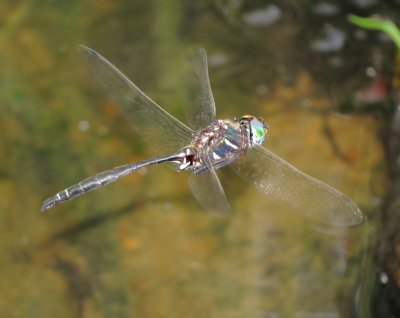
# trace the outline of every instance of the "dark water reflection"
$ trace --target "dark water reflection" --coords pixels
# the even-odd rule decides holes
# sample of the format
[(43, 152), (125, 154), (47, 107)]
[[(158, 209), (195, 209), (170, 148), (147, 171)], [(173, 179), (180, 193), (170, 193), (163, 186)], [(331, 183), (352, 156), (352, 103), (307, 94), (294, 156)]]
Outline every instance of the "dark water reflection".
[[(392, 15), (399, 11), (395, 0), (381, 4), (354, 1), (344, 7), (340, 3), (331, 2), (331, 7), (312, 5), (308, 1), (283, 1), (272, 5), (262, 1), (130, 1), (47, 2), (26, 1), (3, 1), (0, 5), (0, 317), (370, 317), (378, 271), (371, 252), (381, 201), (385, 191), (382, 145), (378, 139), (380, 109), (391, 106), (370, 105), (365, 107), (369, 95), (361, 95), (374, 79), (370, 68), (379, 74), (391, 73), (393, 45), (376, 34), (353, 29), (346, 20), (346, 13), (368, 14), (377, 12)], [(220, 118), (238, 117), (246, 113), (262, 116), (271, 127), (271, 136), (265, 146), (303, 170), (345, 192), (359, 204), (368, 221), (354, 228), (338, 228), (317, 224), (263, 197), (227, 169), (221, 178), (234, 211), (222, 219), (203, 212), (189, 192), (184, 174), (176, 174), (165, 167), (156, 167), (122, 180), (119, 183), (56, 208), (48, 214), (39, 213), (42, 200), (50, 194), (97, 172), (157, 153), (157, 144), (144, 145), (124, 120), (116, 105), (109, 101), (100, 85), (88, 76), (83, 62), (75, 52), (76, 44), (90, 45), (120, 67), (136, 83), (166, 109), (184, 121), (186, 56), (188, 48), (203, 46), (209, 52), (210, 76)], [(355, 105), (354, 96), (368, 97)], [(329, 43), (329, 33), (335, 42)], [(386, 95), (380, 91), (381, 101)]]

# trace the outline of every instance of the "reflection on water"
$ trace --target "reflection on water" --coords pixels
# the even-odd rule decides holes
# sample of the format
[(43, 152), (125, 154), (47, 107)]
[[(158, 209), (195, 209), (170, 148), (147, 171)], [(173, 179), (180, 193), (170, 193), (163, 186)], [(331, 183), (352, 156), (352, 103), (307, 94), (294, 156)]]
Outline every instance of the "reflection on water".
[[(366, 215), (376, 221), (383, 192), (382, 151), (376, 136), (378, 125), (375, 118), (364, 112), (354, 113), (348, 102), (365, 80), (364, 70), (373, 62), (376, 69), (385, 69), (388, 44), (350, 43), (355, 40), (345, 23), (344, 8), (330, 17), (330, 24), (347, 34), (344, 49), (330, 53), (310, 52), (311, 42), (320, 38), (325, 20), (306, 6), (288, 1), (279, 5), (280, 17), (272, 24), (256, 26), (244, 23), (244, 16), (266, 8), (265, 4), (230, 2), (185, 3), (176, 0), (168, 2), (133, 1), (128, 4), (105, 1), (84, 3), (43, 3), (3, 1), (1, 5), (0, 54), (1, 71), (0, 80), (0, 194), (0, 262), (2, 266), (0, 312), (5, 317), (343, 317), (368, 312), (373, 285), (366, 277), (373, 279), (375, 268), (370, 256), (365, 251), (373, 237), (375, 222), (348, 229), (324, 226), (299, 217), (256, 192), (228, 170), (221, 177), (234, 213), (220, 218), (204, 213), (188, 192), (184, 175), (158, 167), (128, 177), (117, 184), (79, 199), (48, 214), (39, 213), (40, 204), (47, 194), (99, 171), (127, 162), (138, 160), (157, 150), (155, 145), (146, 148), (125, 122), (116, 105), (109, 101), (99, 85), (90, 82), (82, 62), (73, 49), (78, 44), (88, 44), (107, 56), (152, 97), (183, 121), (186, 102), (183, 61), (186, 48), (204, 46), (211, 56), (223, 57), (223, 63), (210, 64), (210, 76), (220, 118), (230, 118), (246, 112), (264, 116), (272, 130), (266, 146), (301, 169), (336, 187), (354, 199)], [(334, 112), (339, 101), (348, 112), (345, 116)], [(374, 51), (375, 56), (360, 53), (360, 48)], [(384, 6), (381, 12), (399, 12)]]

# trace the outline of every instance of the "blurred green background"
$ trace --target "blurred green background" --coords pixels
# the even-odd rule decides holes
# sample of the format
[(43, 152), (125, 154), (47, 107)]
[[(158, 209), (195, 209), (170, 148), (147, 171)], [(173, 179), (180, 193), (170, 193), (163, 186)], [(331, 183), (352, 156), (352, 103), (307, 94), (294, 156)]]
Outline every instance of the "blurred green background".
[[(380, 132), (391, 109), (388, 80), (393, 73), (394, 46), (384, 35), (359, 29), (345, 20), (349, 12), (365, 16), (378, 12), (398, 21), (399, 1), (272, 1), (211, 0), (207, 1), (157, 0), (110, 1), (20, 1), (2, 0), (0, 4), (0, 317), (371, 317), (376, 309), (385, 317), (391, 310), (384, 300), (379, 308), (374, 305), (385, 278), (375, 261), (379, 216), (388, 178)], [(85, 178), (118, 165), (147, 158), (157, 152), (157, 143), (146, 144), (134, 133), (116, 105), (89, 71), (75, 48), (81, 43), (93, 48), (119, 67), (130, 79), (174, 116), (185, 122), (187, 53), (192, 48), (203, 47), (208, 51), (210, 77), (219, 118), (231, 118), (249, 114), (263, 117), (272, 129), (266, 147), (300, 169), (348, 194), (362, 208), (366, 221), (357, 227), (341, 228), (319, 224), (289, 211), (258, 193), (228, 169), (222, 171), (221, 179), (233, 210), (230, 216), (216, 217), (203, 211), (187, 188), (185, 173), (178, 174), (165, 167), (153, 167), (44, 213), (40, 213), (41, 202), (49, 196)]]

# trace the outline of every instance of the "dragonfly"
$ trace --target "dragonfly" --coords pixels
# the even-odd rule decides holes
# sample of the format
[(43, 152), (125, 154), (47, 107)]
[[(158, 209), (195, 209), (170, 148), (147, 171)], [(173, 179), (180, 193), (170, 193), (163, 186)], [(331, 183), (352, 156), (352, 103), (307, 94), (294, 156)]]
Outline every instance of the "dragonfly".
[(240, 118), (217, 120), (216, 109), (209, 79), (207, 56), (205, 49), (198, 49), (192, 56), (193, 78), (193, 99), (187, 111), (189, 127), (175, 118), (144, 93), (117, 68), (97, 52), (85, 46), (80, 46), (81, 51), (93, 71), (94, 76), (99, 78), (117, 101), (137, 132), (151, 144), (168, 151), (168, 155), (154, 157), (150, 159), (126, 164), (98, 174), (69, 187), (44, 201), (41, 210), (45, 211), (59, 204), (111, 183), (142, 168), (167, 163), (177, 171), (189, 171), (188, 184), (194, 196), (204, 209), (220, 215), (231, 210), (216, 170), (227, 166), (233, 169), (238, 175), (265, 195), (285, 203), (293, 210), (305, 216), (324, 223), (343, 226), (356, 225), (362, 221), (362, 213), (356, 204), (346, 195), (326, 184), (302, 172), (262, 146), (268, 135), (269, 129), (262, 119), (248, 114)]

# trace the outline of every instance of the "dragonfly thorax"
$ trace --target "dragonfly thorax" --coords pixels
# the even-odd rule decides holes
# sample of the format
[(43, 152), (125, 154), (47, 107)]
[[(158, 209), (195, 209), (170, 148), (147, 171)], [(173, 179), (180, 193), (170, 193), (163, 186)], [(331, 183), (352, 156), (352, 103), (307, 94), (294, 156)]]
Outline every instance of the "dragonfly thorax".
[(201, 173), (207, 170), (207, 165), (212, 165), (216, 169), (220, 168), (230, 163), (235, 160), (244, 153), (248, 146), (248, 144), (245, 131), (238, 121), (226, 120), (219, 120), (212, 123), (206, 127), (196, 132), (190, 145), (181, 151), (186, 152), (185, 159), (180, 163), (179, 170), (193, 170), (194, 173)]
[(191, 144), (193, 148), (197, 149), (199, 151), (206, 149), (212, 149), (218, 146), (222, 140), (226, 137), (228, 129), (228, 125), (225, 121), (219, 120), (212, 123), (208, 126), (196, 132), (194, 136), (193, 140)]

